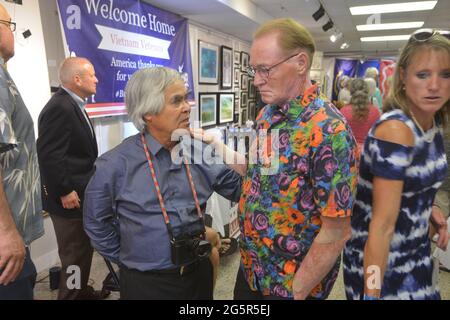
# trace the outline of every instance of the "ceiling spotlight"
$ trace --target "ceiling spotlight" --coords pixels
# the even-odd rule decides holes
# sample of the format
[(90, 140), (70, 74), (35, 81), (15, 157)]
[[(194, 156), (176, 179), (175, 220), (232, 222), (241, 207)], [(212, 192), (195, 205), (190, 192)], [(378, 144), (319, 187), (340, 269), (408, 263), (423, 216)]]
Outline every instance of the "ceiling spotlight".
[(322, 26), (323, 31), (325, 32), (332, 28), (334, 25), (333, 21), (330, 18), (326, 24)]
[(313, 13), (312, 17), (313, 17), (315, 21), (317, 21), (324, 16), (325, 12), (325, 10), (322, 5), (321, 3), (319, 9), (315, 12)]
[(340, 49), (345, 49), (349, 48), (349, 44), (345, 42), (340, 46)]
[(336, 32), (330, 36), (330, 41), (333, 42), (333, 43), (342, 38), (342, 36), (343, 36), (341, 32)]

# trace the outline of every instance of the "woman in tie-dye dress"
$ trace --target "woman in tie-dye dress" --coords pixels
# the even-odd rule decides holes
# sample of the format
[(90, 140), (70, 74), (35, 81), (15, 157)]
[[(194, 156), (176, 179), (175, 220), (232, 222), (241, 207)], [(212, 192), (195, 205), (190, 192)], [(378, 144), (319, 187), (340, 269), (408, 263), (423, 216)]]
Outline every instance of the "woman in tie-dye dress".
[(356, 203), (354, 209), (352, 219), (352, 238), (347, 242), (344, 252), (344, 280), (347, 298), (372, 300), (381, 299), (440, 299), (439, 289), (432, 286), (432, 264), (429, 235), (430, 222), (438, 228), (439, 238), (438, 244), (443, 248), (447, 247), (448, 235), (446, 224), (435, 223), (443, 220), (431, 213), (435, 194), (446, 175), (447, 166), (443, 142), (442, 127), (446, 120), (450, 102), (450, 41), (443, 35), (433, 30), (420, 30), (413, 34), (400, 55), (390, 95), (384, 106), (384, 113), (379, 120), (371, 129), (365, 143), (361, 161)]

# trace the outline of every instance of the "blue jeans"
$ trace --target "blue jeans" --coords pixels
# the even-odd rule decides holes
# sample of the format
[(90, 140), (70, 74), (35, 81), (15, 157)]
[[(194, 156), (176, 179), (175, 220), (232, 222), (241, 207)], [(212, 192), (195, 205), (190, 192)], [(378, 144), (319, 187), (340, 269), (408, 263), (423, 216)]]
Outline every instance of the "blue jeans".
[(14, 282), (10, 283), (7, 285), (0, 285), (0, 300), (33, 300), (33, 291), (37, 275), (36, 269), (34, 263), (32, 262), (29, 250), (27, 247), (25, 260), (23, 268), (21, 272)]

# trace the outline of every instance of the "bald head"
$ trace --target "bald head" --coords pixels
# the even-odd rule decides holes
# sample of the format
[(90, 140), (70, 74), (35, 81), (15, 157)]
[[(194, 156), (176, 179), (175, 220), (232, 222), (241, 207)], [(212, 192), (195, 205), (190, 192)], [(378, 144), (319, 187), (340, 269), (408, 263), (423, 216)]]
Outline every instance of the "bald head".
[(0, 23), (0, 55), (6, 63), (11, 57), (15, 56), (14, 55), (14, 37), (8, 22), (11, 22), (11, 17), (5, 7), (0, 3), (0, 20), (2, 20)]
[(85, 58), (79, 57), (71, 57), (64, 60), (61, 65), (59, 72), (60, 81), (63, 86), (72, 91), (82, 98), (86, 98), (96, 93), (96, 85), (98, 81), (95, 75), (95, 71), (93, 66), (90, 61)]

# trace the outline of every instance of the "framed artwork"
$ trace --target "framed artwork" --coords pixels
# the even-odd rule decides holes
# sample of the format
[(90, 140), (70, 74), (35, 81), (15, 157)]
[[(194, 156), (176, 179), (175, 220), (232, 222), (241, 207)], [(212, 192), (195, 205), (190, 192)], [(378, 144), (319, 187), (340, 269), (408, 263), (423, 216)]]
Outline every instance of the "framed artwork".
[(256, 87), (254, 85), (253, 80), (249, 80), (248, 82), (249, 96), (248, 94), (249, 99), (255, 99), (256, 97)]
[(232, 48), (227, 47), (225, 46), (221, 46), (221, 88), (226, 89), (230, 89), (232, 88), (233, 80), (233, 53)]
[(240, 63), (240, 52), (238, 51), (234, 51), (234, 64), (235, 64), (239, 65)]
[(246, 72), (246, 70), (249, 64), (249, 57), (248, 53), (242, 51), (240, 54), (241, 62), (241, 68), (242, 72)]
[(234, 106), (234, 111), (236, 115), (236, 113), (239, 114), (240, 106), (240, 98), (239, 100), (238, 96), (235, 95)]
[(247, 91), (248, 89), (248, 75), (246, 74), (241, 74), (241, 90)]
[(233, 122), (234, 106), (234, 100), (235, 98), (234, 93), (220, 93), (219, 96), (219, 106), (218, 110), (219, 118), (218, 124), (222, 124), (226, 123)]
[(245, 125), (246, 122), (248, 118), (247, 115), (247, 109), (245, 108), (246, 109), (241, 109), (241, 122), (240, 120), (241, 125)]
[(218, 46), (199, 40), (199, 47), (198, 51), (199, 63), (198, 61), (199, 69), (199, 84), (218, 84), (218, 75), (219, 71), (218, 62), (219, 51)]
[(247, 107), (248, 97), (248, 93), (246, 92), (241, 92), (241, 108), (245, 108)]
[(217, 121), (217, 93), (199, 93), (199, 105), (200, 127), (206, 127), (216, 125)]
[(240, 83), (240, 70), (239, 68), (235, 68), (234, 71), (234, 80), (235, 86), (239, 87)]
[(253, 120), (255, 120), (256, 116), (256, 102), (254, 101), (249, 101), (248, 104), (248, 119)]

